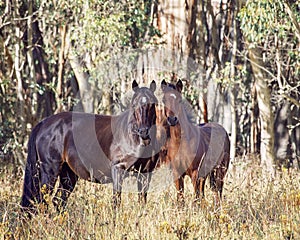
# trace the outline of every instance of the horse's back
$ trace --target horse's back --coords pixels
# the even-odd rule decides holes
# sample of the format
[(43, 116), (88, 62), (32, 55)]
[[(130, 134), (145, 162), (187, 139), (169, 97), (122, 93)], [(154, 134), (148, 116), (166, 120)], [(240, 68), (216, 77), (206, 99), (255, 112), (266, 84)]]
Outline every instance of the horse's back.
[(109, 155), (109, 148), (106, 143), (109, 142), (109, 138), (111, 138), (110, 121), (111, 117), (106, 115), (100, 115), (76, 112), (63, 112), (48, 117), (41, 121), (37, 125), (32, 131), (35, 135), (35, 142), (40, 160), (42, 164), (46, 165), (48, 169), (53, 168), (59, 168), (65, 161), (72, 170), (79, 176), (84, 179), (91, 180), (94, 178), (95, 181), (104, 182), (111, 182), (107, 178), (111, 177)]

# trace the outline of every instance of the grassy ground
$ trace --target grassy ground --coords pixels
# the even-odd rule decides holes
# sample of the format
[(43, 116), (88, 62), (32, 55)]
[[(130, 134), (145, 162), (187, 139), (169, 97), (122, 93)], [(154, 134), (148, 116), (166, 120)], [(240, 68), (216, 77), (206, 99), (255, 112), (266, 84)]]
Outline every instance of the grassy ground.
[(199, 204), (192, 204), (192, 187), (188, 178), (186, 179), (185, 206), (181, 207), (177, 206), (174, 185), (163, 191), (149, 194), (148, 202), (146, 206), (137, 205), (137, 195), (132, 193), (123, 193), (122, 198), (122, 205), (117, 214), (115, 224), (113, 220), (113, 212), (111, 206), (111, 186), (88, 183), (81, 180), (69, 200), (66, 213), (57, 214), (51, 206), (47, 214), (40, 208), (40, 214), (29, 220), (24, 220), (19, 210), (22, 180), (22, 173), (13, 173), (9, 167), (1, 168), (0, 173), (0, 239), (251, 239), (300, 239), (300, 171), (278, 171), (275, 179), (270, 182), (264, 180), (259, 167), (253, 159), (240, 159), (233, 164), (226, 178), (222, 210), (214, 211), (213, 197), (212, 193), (207, 187), (206, 194), (206, 200)]

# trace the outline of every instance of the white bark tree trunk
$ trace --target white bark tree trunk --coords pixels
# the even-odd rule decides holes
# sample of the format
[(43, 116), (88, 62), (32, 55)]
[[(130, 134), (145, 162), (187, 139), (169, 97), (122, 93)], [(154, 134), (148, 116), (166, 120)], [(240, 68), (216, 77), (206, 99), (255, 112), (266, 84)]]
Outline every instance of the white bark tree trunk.
[(274, 118), (273, 113), (271, 107), (271, 95), (267, 80), (262, 69), (264, 65), (261, 59), (258, 49), (254, 48), (249, 48), (249, 55), (251, 62), (252, 69), (254, 74), (255, 82), (255, 86), (257, 94), (258, 105), (259, 109), (259, 114), (261, 125), (261, 142), (260, 146), (261, 162), (262, 167), (265, 168), (266, 172), (273, 178), (275, 173), (273, 164), (275, 159), (274, 154)]
[(233, 35), (232, 56), (230, 64), (230, 75), (232, 83), (232, 86), (230, 90), (231, 110), (231, 135), (230, 144), (231, 142), (230, 151), (230, 157), (233, 161), (234, 159), (236, 154), (237, 134), (237, 122), (236, 103), (237, 89), (237, 85), (235, 82), (235, 73), (236, 75), (235, 68), (236, 60), (237, 44), (238, 40), (237, 39), (237, 23), (236, 16), (239, 8), (238, 3), (236, 4), (237, 10), (233, 12), (233, 24), (232, 28)]
[[(25, 106), (23, 92), (23, 84), (21, 70), (22, 70), (21, 55), (22, 57), (21, 50), (21, 40), (22, 34), (19, 21), (20, 20), (16, 21), (15, 30), (16, 43), (15, 44), (15, 51), (14, 64), (15, 72), (17, 83), (16, 89), (19, 107), (19, 118), (21, 125), (21, 132), (25, 132), (26, 127), (25, 126)], [(17, 7), (14, 13), (14, 17), (17, 19), (19, 16), (18, 8)]]
[(31, 102), (31, 113), (33, 117), (31, 118), (35, 119), (37, 114), (36, 109), (37, 111), (37, 92), (35, 80), (35, 70), (34, 66), (33, 47), (33, 31), (32, 27), (33, 17), (33, 1), (31, 0), (29, 1), (28, 2), (28, 10), (27, 29), (27, 38), (29, 50), (27, 52), (27, 58), (28, 64), (30, 71), (30, 82), (31, 80), (33, 86)]
[(93, 99), (93, 95), (89, 81), (89, 75), (84, 69), (83, 61), (80, 57), (73, 54), (71, 49), (69, 53), (69, 58), (70, 64), (75, 74), (78, 84), (79, 90), (79, 94), (83, 108), (83, 111), (88, 113), (92, 113), (94, 112)]

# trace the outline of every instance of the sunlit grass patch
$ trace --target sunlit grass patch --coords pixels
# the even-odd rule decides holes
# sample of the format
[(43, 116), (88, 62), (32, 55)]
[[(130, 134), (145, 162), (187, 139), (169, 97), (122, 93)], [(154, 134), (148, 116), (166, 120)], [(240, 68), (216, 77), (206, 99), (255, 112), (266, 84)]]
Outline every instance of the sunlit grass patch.
[(257, 163), (248, 159), (244, 161), (237, 161), (228, 173), (225, 183), (224, 196), (221, 209), (216, 209), (214, 205), (214, 196), (207, 183), (205, 200), (195, 203), (193, 197), (193, 189), (189, 179), (185, 178), (185, 205), (178, 205), (176, 199), (176, 192), (173, 185), (160, 192), (152, 192), (148, 194), (148, 202), (145, 206), (138, 203), (138, 195), (134, 193), (122, 193), (122, 204), (115, 215), (115, 222), (113, 217), (115, 212), (112, 207), (112, 185), (100, 185), (80, 180), (69, 200), (64, 212), (58, 213), (50, 201), (47, 209), (43, 209), (42, 204), (39, 208), (39, 214), (27, 220), (20, 211), (19, 206), (22, 188), (22, 174), (18, 173), (17, 177), (9, 171), (1, 175), (0, 188), (1, 197), (0, 202), (0, 239), (151, 239), (249, 239), (249, 235), (253, 239), (300, 239), (300, 218), (299, 214), (300, 202), (300, 175), (299, 171), (279, 172), (273, 181), (266, 181)]

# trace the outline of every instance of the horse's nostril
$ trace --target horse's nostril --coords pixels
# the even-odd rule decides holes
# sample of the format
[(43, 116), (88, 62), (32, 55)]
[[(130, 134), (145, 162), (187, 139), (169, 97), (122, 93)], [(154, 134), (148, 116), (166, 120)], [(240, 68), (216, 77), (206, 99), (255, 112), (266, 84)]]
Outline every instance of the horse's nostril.
[(149, 129), (146, 127), (138, 129), (138, 132), (140, 136), (144, 137), (148, 136), (149, 132)]

